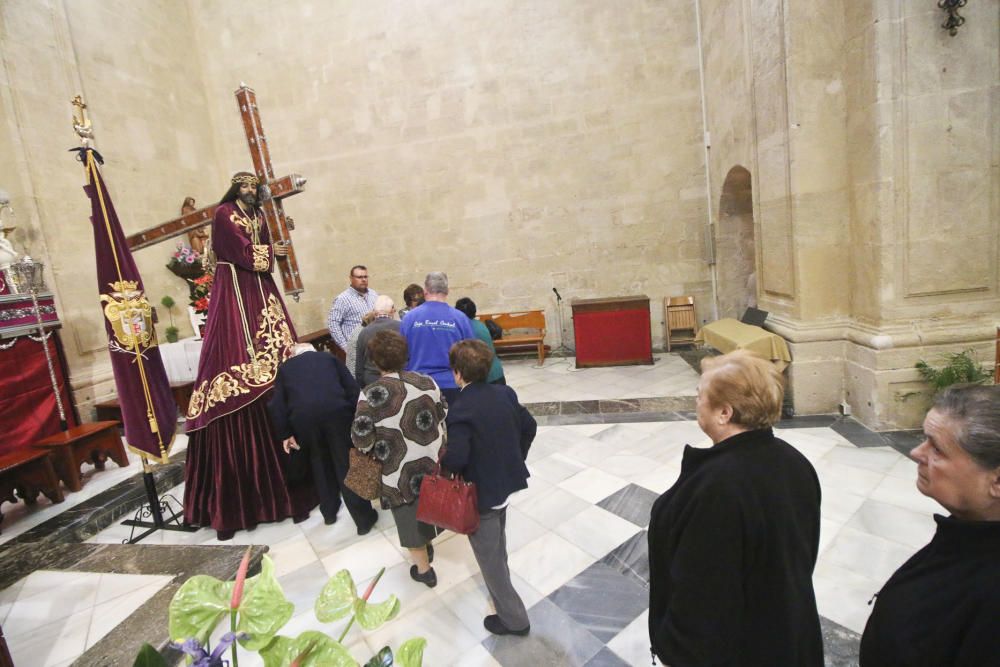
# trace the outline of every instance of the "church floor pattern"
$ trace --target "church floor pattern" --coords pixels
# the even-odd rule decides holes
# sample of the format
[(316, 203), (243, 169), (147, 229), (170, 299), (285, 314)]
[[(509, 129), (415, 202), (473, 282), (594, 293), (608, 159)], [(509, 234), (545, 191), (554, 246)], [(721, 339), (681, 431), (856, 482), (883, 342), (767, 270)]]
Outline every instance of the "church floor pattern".
[[(515, 496), (508, 516), (508, 542), (514, 583), (529, 608), (533, 631), (526, 637), (493, 637), (482, 626), (482, 617), (490, 613), (487, 595), (466, 538), (447, 533), (437, 539), (435, 566), (440, 584), (433, 590), (410, 580), (404, 551), (398, 547), (391, 514), (382, 511), (375, 532), (360, 538), (345, 510), (333, 527), (324, 525), (317, 511), (304, 523), (281, 522), (238, 534), (223, 552), (239, 552), (239, 544), (267, 544), (286, 596), (295, 604), (296, 614), (281, 633), (293, 636), (308, 628), (339, 634), (342, 624), (319, 625), (310, 608), (327, 577), (346, 567), (362, 586), (382, 566), (388, 568), (372, 599), (395, 593), (402, 602), (401, 615), (372, 634), (353, 627), (345, 641), (355, 658), (363, 662), (385, 644), (396, 646), (412, 636), (426, 637), (425, 665), (650, 665), (646, 627), (647, 577), (645, 529), (651, 502), (677, 479), (683, 446), (709, 444), (682, 401), (670, 409), (645, 410), (641, 403), (628, 404), (628, 412), (568, 412), (541, 409), (539, 434), (527, 460), (532, 474), (529, 489)], [(915, 491), (915, 466), (901, 454), (917, 440), (912, 433), (874, 434), (852, 420), (819, 415), (780, 422), (779, 433), (814, 463), (823, 487), (821, 552), (813, 580), (824, 625), (828, 665), (856, 665), (857, 640), (870, 610), (866, 603), (897, 566), (930, 539), (934, 525), (930, 514), (941, 509)], [(192, 533), (156, 533), (145, 544), (181, 546), (181, 551), (199, 553), (200, 547), (219, 544), (211, 530)], [(562, 402), (518, 384), (515, 364), (508, 364), (508, 377), (525, 402), (534, 397), (557, 403), (608, 401), (607, 394), (564, 393)], [(71, 664), (37, 653), (20, 657), (19, 637), (10, 638), (18, 667)], [(120, 544), (129, 530), (115, 523), (78, 547)], [(18, 583), (7, 580), (10, 588), (0, 593), (0, 623), (18, 613)], [(95, 645), (74, 664), (105, 665)], [(166, 623), (150, 614), (151, 602), (141, 623)], [(240, 665), (260, 665), (255, 656), (244, 654)], [(573, 383), (576, 378), (567, 372), (561, 382)], [(615, 368), (624, 377), (635, 368)]]

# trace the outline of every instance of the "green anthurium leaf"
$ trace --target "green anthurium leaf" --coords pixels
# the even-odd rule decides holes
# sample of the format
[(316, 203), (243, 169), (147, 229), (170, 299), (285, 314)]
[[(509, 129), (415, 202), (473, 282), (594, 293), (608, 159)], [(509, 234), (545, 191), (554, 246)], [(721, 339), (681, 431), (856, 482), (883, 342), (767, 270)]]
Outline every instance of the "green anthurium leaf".
[(395, 659), (397, 667), (421, 667), (424, 648), (426, 647), (427, 641), (421, 637), (410, 638), (397, 649)]
[(141, 648), (133, 664), (133, 667), (169, 667), (166, 660), (154, 647), (145, 642)]
[(169, 606), (168, 624), (170, 637), (174, 642), (182, 642), (190, 638), (195, 638), (203, 645), (207, 642), (208, 638), (223, 616), (228, 613), (232, 590), (234, 582), (224, 582), (206, 575), (196, 575), (184, 582), (173, 597)]
[(355, 584), (349, 572), (345, 568), (333, 575), (322, 590), (315, 604), (315, 613), (318, 620), (323, 623), (329, 623), (346, 617), (353, 611), (355, 602), (358, 598)]
[(281, 588), (274, 575), (273, 561), (265, 554), (261, 564), (262, 568), (261, 573), (246, 580), (243, 597), (239, 605), (237, 631), (249, 634), (249, 638), (240, 642), (248, 650), (256, 651), (266, 646), (292, 616), (294, 611), (294, 605), (286, 599)]
[(384, 601), (379, 603), (372, 603), (359, 599), (355, 601), (354, 606), (357, 621), (362, 628), (369, 631), (375, 630), (383, 624), (397, 615), (400, 610), (400, 602), (394, 594)]
[(364, 665), (364, 667), (392, 667), (394, 663), (392, 650), (389, 646), (385, 646)]
[(285, 667), (305, 653), (299, 663), (299, 667), (358, 667), (359, 663), (352, 658), (347, 649), (326, 634), (316, 631), (306, 631), (293, 639), (278, 635), (264, 648), (259, 651), (266, 667)]

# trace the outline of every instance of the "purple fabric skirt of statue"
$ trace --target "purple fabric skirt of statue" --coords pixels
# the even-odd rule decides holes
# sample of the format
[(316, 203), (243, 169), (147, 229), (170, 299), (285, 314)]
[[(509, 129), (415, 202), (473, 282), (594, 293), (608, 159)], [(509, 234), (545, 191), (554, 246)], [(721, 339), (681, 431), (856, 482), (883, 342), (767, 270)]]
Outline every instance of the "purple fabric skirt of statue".
[(311, 483), (287, 487), (281, 459), (284, 455), (277, 440), (272, 434), (265, 396), (238, 411), (215, 419), (205, 427), (190, 434), (187, 450), (185, 499), (185, 521), (191, 525), (208, 526), (218, 531), (250, 529), (262, 522), (280, 521), (288, 517), (305, 515), (318, 504), (318, 497)]

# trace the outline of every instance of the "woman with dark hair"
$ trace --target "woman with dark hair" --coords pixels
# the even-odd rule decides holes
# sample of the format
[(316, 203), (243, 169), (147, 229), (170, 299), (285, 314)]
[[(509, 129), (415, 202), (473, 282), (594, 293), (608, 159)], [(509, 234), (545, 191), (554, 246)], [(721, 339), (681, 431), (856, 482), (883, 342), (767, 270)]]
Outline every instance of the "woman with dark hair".
[(820, 485), (814, 468), (802, 454), (773, 434), (771, 427), (780, 417), (784, 389), (782, 376), (772, 363), (743, 350), (703, 360), (696, 404), (698, 425), (714, 443), (709, 449), (685, 448), (680, 477), (653, 505), (648, 531), (650, 575), (649, 631), (652, 651), (665, 665), (696, 665), (820, 667), (824, 664), (822, 635), (812, 582), (820, 535)]
[(398, 316), (401, 320), (409, 311), (425, 302), (425, 295), (423, 287), (417, 284), (410, 284), (404, 290), (403, 295), (404, 307), (398, 311)]
[(502, 365), (496, 354), (494, 343), (489, 331), (484, 323), (476, 319), (477, 308), (475, 303), (468, 296), (456, 300), (455, 308), (467, 316), (477, 338), (485, 343), (493, 356), (486, 380), (487, 384), (498, 384), (507, 385)]
[(219, 540), (231, 539), (236, 530), (251, 529), (261, 522), (279, 521), (287, 517), (304, 520), (318, 501), (314, 488), (305, 484), (288, 489), (281, 463), (280, 443), (275, 440), (266, 405), (280, 363), (291, 356), (296, 334), (271, 274), (276, 258), (288, 254), (286, 245), (272, 244), (266, 223), (258, 205), (256, 175), (239, 171), (215, 213), (212, 226), (213, 247), (217, 262), (198, 372), (188, 409), (186, 429), (189, 436), (185, 474), (185, 522), (215, 528)]
[(403, 370), (408, 360), (407, 341), (395, 330), (383, 329), (375, 333), (368, 345), (369, 358), (382, 374), (380, 378), (364, 388), (356, 412), (351, 433), (353, 444), (361, 451), (372, 454), (382, 464), (381, 507), (392, 511), (401, 547), (408, 549), (414, 563), (410, 570), (411, 578), (430, 587), (437, 586), (436, 574), (430, 563), (433, 559), (432, 539), (437, 535), (437, 528), (416, 520), (416, 503), (424, 475), (434, 470), (439, 451), (445, 442), (444, 427), (445, 410), (440, 391), (431, 377)]
[(897, 570), (879, 592), (861, 641), (860, 663), (863, 667), (956, 666), (978, 666), (1000, 662), (1000, 386), (952, 385), (937, 396), (924, 421), (924, 441), (909, 454), (917, 462), (917, 489), (943, 506), (950, 516), (934, 515), (937, 531), (931, 541)]
[(518, 401), (516, 393), (510, 387), (486, 384), (486, 380), (493, 354), (483, 341), (468, 338), (451, 346), (448, 360), (460, 392), (447, 416), (448, 444), (441, 460), (442, 466), (476, 484), (480, 524), (478, 530), (468, 537), (496, 611), (484, 619), (484, 627), (493, 634), (526, 635), (530, 625), (525, 605), (511, 583), (506, 542), (506, 508), (513, 493), (527, 488), (528, 473), (525, 460), (537, 429), (536, 421)]

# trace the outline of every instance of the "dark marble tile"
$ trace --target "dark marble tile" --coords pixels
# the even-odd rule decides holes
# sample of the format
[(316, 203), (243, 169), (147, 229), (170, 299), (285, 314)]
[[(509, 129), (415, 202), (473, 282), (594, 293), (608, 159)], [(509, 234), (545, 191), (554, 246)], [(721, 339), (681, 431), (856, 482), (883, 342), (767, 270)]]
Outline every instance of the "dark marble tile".
[(676, 411), (677, 415), (683, 420), (696, 421), (697, 419), (697, 413), (693, 410), (680, 410)]
[(582, 626), (551, 601), (543, 599), (529, 610), (531, 629), (527, 636), (489, 636), (481, 643), (501, 665), (554, 665), (583, 666), (603, 648), (603, 644)]
[(599, 562), (609, 566), (648, 589), (649, 581), (649, 569), (647, 531), (643, 530), (612, 551)]
[(553, 426), (566, 425), (589, 424), (597, 424), (604, 423), (602, 415), (596, 414), (563, 415), (558, 415), (540, 416), (536, 417), (536, 421), (539, 426)]
[(697, 347), (674, 349), (671, 351), (677, 354), (695, 370), (700, 374), (700, 363), (703, 358), (711, 356), (715, 356), (720, 353), (715, 350), (707, 346)]
[(535, 417), (549, 415), (555, 415), (559, 414), (559, 408), (560, 404), (557, 402), (549, 401), (547, 402), (537, 402), (524, 404), (526, 409)]
[(586, 663), (584, 667), (628, 667), (630, 666), (606, 646)]
[(695, 406), (696, 397), (692, 396), (666, 396), (664, 397), (650, 397), (637, 399), (639, 404), (639, 411), (651, 412), (664, 411), (693, 410)]
[(824, 646), (825, 667), (856, 667), (859, 662), (860, 635), (824, 617), (820, 617)]
[(641, 527), (645, 527), (648, 523), (652, 506), (658, 496), (653, 492), (636, 484), (632, 483), (597, 503), (598, 506)]
[(549, 595), (548, 599), (605, 644), (616, 636), (648, 607), (648, 592), (642, 585), (604, 563), (595, 563)]
[(911, 451), (922, 442), (924, 438), (922, 430), (907, 430), (903, 431), (894, 431), (884, 432), (880, 434), (887, 442), (893, 448), (905, 456), (908, 456)]
[(885, 446), (889, 444), (879, 433), (870, 430), (860, 423), (850, 418), (845, 418), (841, 417), (830, 426), (830, 427), (854, 445), (860, 447)]
[(777, 428), (785, 429), (829, 427), (839, 419), (839, 415), (804, 415), (781, 420), (774, 425)]
[(559, 403), (559, 413), (565, 415), (590, 414), (596, 414), (600, 413), (600, 401), (596, 400), (584, 400), (580, 401), (565, 401)]
[(608, 413), (635, 412), (639, 411), (639, 403), (638, 399), (602, 399), (597, 401), (598, 405), (598, 411), (603, 414)]
[(605, 423), (629, 423), (652, 422), (677, 421), (680, 419), (672, 412), (633, 412), (631, 413), (612, 413), (602, 415)]

